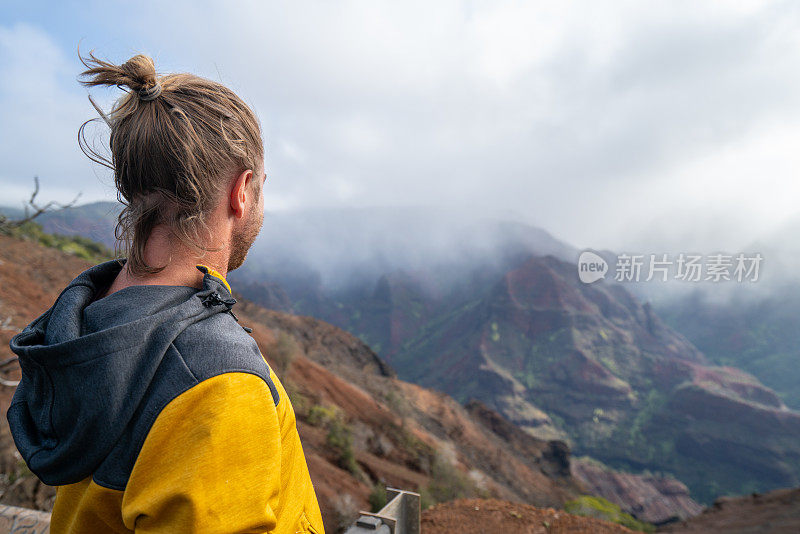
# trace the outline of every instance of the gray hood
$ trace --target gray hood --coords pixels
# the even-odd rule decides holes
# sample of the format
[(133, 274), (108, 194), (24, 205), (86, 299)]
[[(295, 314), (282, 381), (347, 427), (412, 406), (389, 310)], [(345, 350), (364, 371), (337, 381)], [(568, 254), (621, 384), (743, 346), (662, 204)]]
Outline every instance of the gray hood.
[(197, 268), (204, 273), (202, 289), (185, 286), (146, 285), (127, 287), (95, 302), (94, 297), (110, 285), (124, 264), (124, 259), (101, 263), (81, 273), (60, 294), (53, 306), (11, 339), (10, 348), (19, 358), (23, 378), (13, 397), (7, 416), (15, 443), (31, 471), (47, 484), (60, 485), (78, 482), (93, 473), (117, 443), (142, 402), (165, 353), (176, 338), (187, 327), (218, 313), (229, 312), (235, 302), (223, 280), (210, 274), (202, 265)]

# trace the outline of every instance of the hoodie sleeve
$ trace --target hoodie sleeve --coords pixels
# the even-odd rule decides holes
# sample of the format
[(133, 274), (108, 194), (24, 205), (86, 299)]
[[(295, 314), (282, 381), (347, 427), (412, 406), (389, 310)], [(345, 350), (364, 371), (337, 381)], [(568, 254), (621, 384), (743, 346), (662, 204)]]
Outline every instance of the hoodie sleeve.
[(164, 408), (149, 431), (125, 489), (122, 505), (123, 520), (127, 528), (138, 533), (209, 533), (272, 532), (275, 528), (281, 476), (281, 432), (279, 419), (268, 385), (259, 376), (241, 372), (230, 372), (205, 380), (177, 397)]

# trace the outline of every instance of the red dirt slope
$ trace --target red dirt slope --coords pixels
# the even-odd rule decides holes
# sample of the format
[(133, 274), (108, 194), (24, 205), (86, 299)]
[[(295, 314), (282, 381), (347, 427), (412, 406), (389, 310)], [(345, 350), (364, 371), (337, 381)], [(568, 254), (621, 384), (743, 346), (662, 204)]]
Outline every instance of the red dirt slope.
[(476, 534), (499, 533), (530, 534), (604, 534), (633, 533), (630, 529), (602, 520), (576, 516), (551, 508), (541, 509), (525, 504), (512, 503), (493, 499), (463, 499), (440, 504), (422, 513), (422, 534)]
[(800, 532), (800, 488), (777, 490), (762, 494), (755, 493), (751, 495), (740, 497), (724, 497), (716, 500), (714, 504), (697, 517), (660, 529), (659, 532), (665, 532), (685, 534), (703, 534), (713, 532), (723, 532), (727, 534), (795, 534)]

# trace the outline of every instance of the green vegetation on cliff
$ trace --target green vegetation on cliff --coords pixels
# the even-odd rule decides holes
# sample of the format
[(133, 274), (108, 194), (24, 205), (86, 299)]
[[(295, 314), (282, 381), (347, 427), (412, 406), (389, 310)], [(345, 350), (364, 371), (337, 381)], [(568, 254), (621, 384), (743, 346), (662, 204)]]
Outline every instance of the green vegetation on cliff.
[(648, 523), (637, 520), (629, 514), (623, 512), (619, 506), (608, 501), (601, 497), (585, 495), (565, 503), (565, 511), (572, 514), (581, 516), (597, 518), (616, 523), (637, 531), (646, 532), (650, 533), (655, 532), (655, 527)]
[(82, 236), (70, 236), (45, 232), (40, 224), (34, 221), (28, 221), (18, 226), (12, 226), (5, 224), (0, 224), (0, 233), (17, 238), (36, 242), (50, 248), (54, 248), (64, 252), (92, 262), (97, 263), (113, 259), (114, 253), (102, 244)]

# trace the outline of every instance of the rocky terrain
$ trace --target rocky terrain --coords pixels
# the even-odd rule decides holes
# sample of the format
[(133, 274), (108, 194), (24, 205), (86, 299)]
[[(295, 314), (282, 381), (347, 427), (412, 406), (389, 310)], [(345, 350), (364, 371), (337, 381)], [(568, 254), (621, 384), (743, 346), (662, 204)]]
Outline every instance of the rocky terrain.
[(589, 494), (599, 495), (621, 506), (622, 510), (641, 520), (658, 525), (670, 523), (685, 518), (694, 517), (703, 511), (703, 507), (691, 499), (688, 488), (681, 482), (673, 478), (657, 477), (650, 475), (638, 475), (614, 471), (594, 461), (583, 459), (574, 459), (571, 463), (572, 474), (583, 484)]
[(633, 531), (625, 527), (599, 519), (580, 517), (550, 508), (546, 509), (538, 509), (529, 505), (513, 503), (490, 499), (462, 499), (438, 505), (422, 513), (422, 532), (426, 534), (480, 534), (505, 532), (519, 534), (605, 534), (632, 533)]
[(698, 291), (685, 295), (676, 295), (658, 305), (659, 314), (672, 326), (680, 331), (712, 361), (720, 365), (730, 365), (749, 372), (778, 393), (783, 401), (791, 408), (800, 410), (800, 388), (796, 387), (800, 379), (800, 366), (795, 365), (800, 357), (800, 331), (797, 327), (797, 319), (800, 314), (800, 292), (796, 283), (787, 283), (779, 287), (743, 297), (720, 298), (712, 293)]
[[(708, 357), (618, 283), (579, 284), (569, 255), (573, 249), (530, 227), (494, 225), (476, 232), (459, 229), (433, 237), (445, 244), (453, 238), (460, 263), (449, 262), (428, 242), (427, 253), (415, 252), (418, 243), (393, 235), (363, 268), (351, 265), (365, 259), (337, 249), (336, 241), (317, 243), (323, 251), (296, 251), (291, 239), (272, 248), (274, 254), (233, 273), (230, 279), (238, 294), (273, 309), (267, 310), (242, 298), (236, 308), (292, 394), (309, 460), (330, 524), (380, 502), (382, 484), (421, 490), (426, 504), (458, 497), (489, 496), (558, 508), (584, 492), (602, 496), (638, 518), (657, 524), (690, 517), (701, 508), (688, 496), (709, 503), (722, 494), (760, 494), (773, 488), (800, 486), (800, 415), (783, 403), (793, 399), (790, 335), (775, 336), (789, 328), (795, 303), (722, 315), (718, 307), (683, 305), (665, 310), (670, 320), (710, 352)], [(5, 340), (51, 304), (60, 289), (90, 263), (49, 249), (0, 237), (0, 339)], [(0, 427), (2, 501), (46, 508), (52, 493), (36, 484), (14, 456), (7, 430)], [(48, 222), (50, 230), (100, 236), (107, 242), (113, 213), (107, 205), (94, 205)], [(398, 257), (412, 256), (403, 268), (384, 258), (400, 239)], [(346, 283), (318, 267), (330, 265), (351, 273)], [(778, 393), (733, 364), (742, 366), (780, 389)], [(317, 235), (320, 220), (310, 217), (306, 234)], [(0, 408), (7, 405), (11, 387), (0, 388)], [(389, 236), (379, 220), (371, 235)], [(360, 216), (343, 225), (356, 231)], [(12, 363), (3, 369), (9, 379), (16, 372)], [(355, 232), (356, 243), (369, 238)], [(497, 241), (498, 231), (511, 237)]]
[[(744, 493), (800, 484), (800, 414), (788, 409), (777, 394), (748, 373), (732, 367), (715, 366), (685, 338), (664, 324), (647, 303), (642, 304), (620, 284), (582, 284), (576, 278), (574, 265), (551, 256), (530, 257), (474, 298), (429, 320), (387, 358), (402, 379), (444, 391), (461, 402), (476, 398), (534, 436), (567, 441), (576, 454), (591, 456), (616, 469), (668, 473), (687, 484), (694, 497), (709, 502), (722, 493)], [(408, 315), (409, 301), (424, 311), (422, 295), (411, 282), (388, 292), (399, 296), (386, 301)], [(401, 320), (391, 331), (405, 331)]]
[[(253, 328), (253, 336), (289, 391), (298, 419), (298, 427), (329, 532), (349, 523), (359, 510), (381, 506), (382, 487), (391, 486), (421, 491), (425, 507), (444, 501), (466, 497), (492, 497), (544, 507), (560, 508), (588, 490), (573, 474), (569, 448), (563, 441), (538, 439), (518, 429), (498, 413), (477, 400), (463, 406), (447, 395), (396, 379), (394, 370), (358, 338), (332, 325), (313, 318), (268, 310), (242, 299), (235, 307), (241, 322)], [(0, 235), (0, 283), (4, 289), (0, 297), (0, 361), (13, 357), (7, 346), (11, 336), (51, 305), (62, 288), (91, 263), (37, 244)], [(46, 510), (52, 506), (54, 490), (38, 482), (19, 459), (3, 417), (0, 428), (0, 502)], [(0, 411), (7, 409), (14, 387), (0, 386)], [(0, 376), (9, 381), (19, 377), (16, 363), (6, 364)]]
[(658, 531), (677, 534), (702, 534), (714, 532), (723, 532), (727, 534), (792, 534), (800, 532), (800, 489), (782, 489), (763, 494), (757, 493), (741, 497), (726, 497), (718, 499), (700, 515), (691, 519), (670, 525)]

